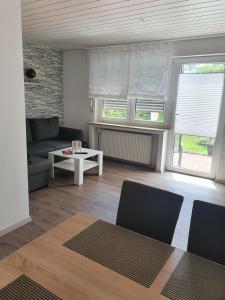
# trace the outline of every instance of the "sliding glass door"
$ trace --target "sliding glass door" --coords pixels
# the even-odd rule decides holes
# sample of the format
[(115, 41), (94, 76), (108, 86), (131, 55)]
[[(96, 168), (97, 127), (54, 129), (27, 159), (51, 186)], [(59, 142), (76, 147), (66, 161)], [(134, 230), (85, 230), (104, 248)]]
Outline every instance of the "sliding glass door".
[(215, 174), (215, 166), (217, 135), (219, 121), (223, 96), (224, 84), (224, 79), (225, 63), (186, 63), (184, 64), (179, 64), (176, 88), (176, 106), (173, 123), (173, 131), (170, 146), (169, 169), (184, 173), (214, 178)]

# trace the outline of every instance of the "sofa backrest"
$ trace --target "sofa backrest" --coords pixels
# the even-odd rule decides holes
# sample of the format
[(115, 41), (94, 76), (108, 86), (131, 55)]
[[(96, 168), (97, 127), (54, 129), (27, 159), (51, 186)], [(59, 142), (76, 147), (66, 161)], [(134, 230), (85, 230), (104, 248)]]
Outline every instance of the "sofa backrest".
[(29, 144), (33, 142), (33, 140), (31, 130), (30, 123), (29, 119), (26, 119), (26, 132), (27, 144)]
[(57, 138), (59, 134), (59, 118), (57, 117), (51, 117), (53, 118), (39, 119), (30, 119), (30, 125), (33, 139), (35, 142), (47, 140)]

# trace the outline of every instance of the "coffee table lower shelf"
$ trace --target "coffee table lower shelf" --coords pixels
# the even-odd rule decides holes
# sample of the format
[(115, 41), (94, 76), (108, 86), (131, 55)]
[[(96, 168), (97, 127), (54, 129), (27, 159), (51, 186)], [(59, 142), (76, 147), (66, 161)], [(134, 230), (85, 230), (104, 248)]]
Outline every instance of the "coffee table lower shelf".
[[(54, 162), (54, 167), (59, 168), (61, 169), (70, 171), (75, 172), (75, 164), (74, 159), (68, 159), (63, 161), (55, 163)], [(99, 163), (94, 161), (87, 160), (83, 160), (83, 171), (85, 171), (95, 167), (99, 166)]]

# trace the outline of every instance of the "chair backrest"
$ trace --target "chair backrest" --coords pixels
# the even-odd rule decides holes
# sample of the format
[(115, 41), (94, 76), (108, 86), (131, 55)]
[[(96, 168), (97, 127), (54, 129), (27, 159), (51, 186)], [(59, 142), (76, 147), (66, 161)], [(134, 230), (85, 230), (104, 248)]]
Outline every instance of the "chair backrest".
[(216, 262), (225, 265), (225, 207), (218, 205), (197, 200), (194, 201), (192, 213), (191, 222), (189, 233), (188, 246), (188, 251)]
[(124, 180), (122, 188), (116, 223), (117, 225), (158, 240), (168, 244), (171, 244), (175, 228), (183, 201), (183, 197), (179, 195), (163, 190), (144, 185), (139, 183)]

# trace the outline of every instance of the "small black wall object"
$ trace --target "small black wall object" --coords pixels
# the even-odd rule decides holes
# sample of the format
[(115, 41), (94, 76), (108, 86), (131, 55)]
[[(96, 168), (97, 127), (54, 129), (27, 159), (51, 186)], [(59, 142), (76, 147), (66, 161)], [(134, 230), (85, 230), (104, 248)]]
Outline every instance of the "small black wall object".
[(31, 69), (27, 69), (25, 72), (25, 74), (28, 78), (32, 78), (31, 79), (36, 77), (36, 71), (34, 69), (30, 68)]

